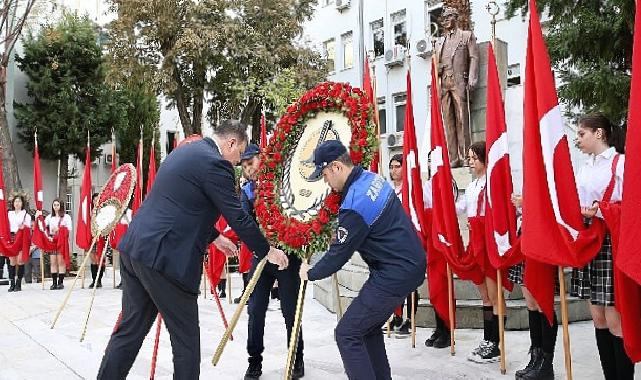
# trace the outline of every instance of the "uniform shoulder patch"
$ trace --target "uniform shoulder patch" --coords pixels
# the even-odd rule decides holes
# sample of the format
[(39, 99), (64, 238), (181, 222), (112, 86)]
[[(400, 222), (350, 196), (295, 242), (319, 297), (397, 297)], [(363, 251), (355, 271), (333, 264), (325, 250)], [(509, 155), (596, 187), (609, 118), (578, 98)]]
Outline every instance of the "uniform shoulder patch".
[(341, 226), (339, 226), (337, 230), (336, 237), (338, 242), (342, 244), (345, 243), (346, 240), (348, 236), (348, 230), (345, 228)]

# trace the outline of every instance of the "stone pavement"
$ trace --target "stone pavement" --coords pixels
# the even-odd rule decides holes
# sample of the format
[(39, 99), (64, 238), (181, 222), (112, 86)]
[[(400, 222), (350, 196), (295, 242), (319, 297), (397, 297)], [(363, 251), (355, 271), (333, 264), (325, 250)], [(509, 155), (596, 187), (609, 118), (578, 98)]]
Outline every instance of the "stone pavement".
[[(51, 321), (66, 291), (41, 290), (40, 284), (25, 284), (21, 293), (8, 293), (5, 286), (0, 287), (0, 380), (77, 379), (95, 379), (103, 352), (120, 309), (120, 291), (112, 289), (111, 274), (106, 272), (104, 288), (98, 289), (85, 341), (81, 343), (79, 339), (91, 293), (88, 289), (75, 289), (55, 329), (50, 329)], [(414, 350), (409, 339), (385, 339), (394, 379), (513, 379), (515, 371), (524, 365), (529, 342), (528, 331), (511, 331), (506, 334), (508, 369), (507, 376), (500, 375), (497, 364), (479, 365), (466, 360), (467, 353), (475, 347), (482, 335), (482, 330), (457, 330), (457, 356), (451, 357), (448, 350), (435, 350), (424, 347), (423, 342), (431, 333), (431, 329), (417, 329), (417, 346)], [(235, 341), (229, 342), (218, 366), (212, 367), (211, 358), (224, 329), (214, 301), (209, 294), (207, 299), (199, 298), (202, 354), (201, 379), (242, 379), (246, 366), (247, 314), (243, 313), (234, 335)], [(306, 380), (345, 379), (339, 354), (333, 339), (333, 330), (337, 318), (314, 300), (308, 291), (305, 308), (304, 323)], [(571, 324), (574, 379), (602, 379), (591, 322)], [(262, 380), (281, 379), (286, 355), (285, 329), (281, 314), (273, 302), (267, 315), (266, 349)], [(128, 379), (149, 379), (155, 324), (142, 347)], [(156, 379), (172, 379), (171, 348), (167, 332), (164, 328), (160, 340)], [(555, 366), (558, 380), (564, 378), (562, 335), (559, 329)], [(239, 296), (241, 279), (235, 275), (233, 279), (234, 297)], [(223, 300), (225, 313), (229, 319), (236, 307)], [(65, 280), (65, 286), (70, 287), (73, 279)]]

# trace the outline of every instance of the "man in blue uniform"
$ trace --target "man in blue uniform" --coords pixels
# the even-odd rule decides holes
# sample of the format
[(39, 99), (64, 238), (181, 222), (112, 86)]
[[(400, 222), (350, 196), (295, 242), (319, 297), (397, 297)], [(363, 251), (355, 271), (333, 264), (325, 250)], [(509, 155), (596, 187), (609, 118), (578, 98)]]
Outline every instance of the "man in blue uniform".
[(381, 327), (406, 296), (424, 281), (426, 268), (426, 257), (414, 227), (390, 185), (382, 177), (353, 165), (349, 153), (339, 141), (329, 140), (317, 147), (314, 154), (316, 169), (311, 178), (322, 176), (332, 189), (342, 194), (336, 237), (330, 248), (313, 268), (302, 264), (300, 271), (300, 279), (313, 281), (325, 278), (338, 271), (350, 258), (355, 251), (359, 252), (370, 268), (370, 276), (336, 327), (335, 336), (347, 375), (353, 380), (391, 379), (391, 372), (385, 349)]
[(227, 255), (235, 254), (236, 246), (212, 227), (222, 213), (230, 226), (258, 258), (266, 257), (281, 270), (288, 266), (287, 256), (281, 251), (270, 246), (251, 217), (242, 210), (235, 188), (233, 165), (238, 163), (247, 143), (246, 126), (236, 121), (225, 120), (217, 127), (213, 137), (194, 142), (177, 149), (168, 156), (160, 167), (152, 189), (130, 224), (118, 247), (121, 254), (121, 275), (123, 284), (122, 321), (110, 339), (97, 378), (103, 380), (125, 379), (137, 355), (142, 343), (158, 313), (162, 316), (171, 337), (174, 367), (174, 379), (187, 380), (198, 379), (200, 368), (200, 335), (198, 317), (197, 295), (202, 271), (202, 257), (209, 242), (213, 241)]
[[(262, 374), (262, 355), (264, 351), (264, 341), (265, 319), (274, 282), (278, 280), (278, 290), (282, 314), (284, 318), (287, 335), (287, 343), (289, 343), (290, 337), (294, 322), (297, 299), (300, 283), (298, 272), (301, 262), (298, 257), (289, 257), (289, 266), (284, 270), (278, 270), (277, 266), (270, 264), (266, 265), (251, 295), (248, 305), (248, 331), (247, 348), (249, 364), (243, 380), (258, 380)], [(241, 158), (244, 174), (249, 180), (243, 188), (241, 195), (241, 202), (245, 211), (254, 216), (254, 207), (257, 175), (260, 164), (259, 150), (258, 146), (251, 144)], [(304, 377), (303, 345), (302, 331), (299, 337), (296, 358), (292, 375), (293, 380)], [(256, 268), (258, 261), (254, 256), (251, 268)], [(249, 278), (254, 272), (250, 271)]]

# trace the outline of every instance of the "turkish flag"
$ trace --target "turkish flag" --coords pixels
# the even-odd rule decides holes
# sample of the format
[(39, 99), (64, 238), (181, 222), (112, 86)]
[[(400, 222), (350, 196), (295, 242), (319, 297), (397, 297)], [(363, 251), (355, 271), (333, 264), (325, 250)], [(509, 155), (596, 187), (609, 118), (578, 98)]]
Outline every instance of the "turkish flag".
[[(590, 228), (584, 228), (569, 150), (568, 140), (565, 133), (546, 45), (542, 33), (535, 0), (530, 0), (530, 16), (527, 51), (525, 82), (525, 105), (523, 166), (524, 180), (523, 198), (522, 249), (527, 258), (551, 265), (581, 267), (587, 264), (601, 248), (605, 232), (603, 222), (594, 217)], [(548, 278), (533, 272), (534, 266), (526, 265), (525, 284), (536, 299), (551, 323), (553, 315), (554, 279), (550, 270), (545, 271)]]
[(428, 231), (426, 224), (424, 210), (423, 190), (422, 186), (421, 173), (413, 113), (411, 81), (411, 74), (408, 69), (406, 80), (407, 86), (407, 102), (405, 112), (405, 119), (403, 140), (403, 152), (404, 162), (403, 169), (401, 198), (403, 206), (406, 212), (411, 219), (417, 231), (420, 238), (424, 246)]
[(461, 236), (456, 212), (453, 188), (453, 181), (449, 157), (447, 149), (443, 121), (440, 106), (437, 81), (436, 80), (436, 65), (433, 61), (432, 68), (431, 96), (431, 141), (430, 164), (432, 191), (432, 226), (430, 236), (436, 249), (441, 252), (456, 274), (461, 278), (479, 284), (484, 281), (484, 275), (480, 270), (473, 256), (466, 254)]
[[(375, 82), (373, 83), (370, 71), (369, 63), (366, 57), (363, 64), (363, 89), (365, 93), (370, 101), (374, 110), (375, 131), (375, 135), (378, 140), (380, 135), (378, 114), (376, 97)], [(380, 170), (379, 166), (380, 160), (380, 146), (375, 149), (374, 155), (372, 161), (370, 165), (370, 171), (378, 174)]]
[(91, 165), (90, 148), (88, 143), (86, 150), (85, 165), (80, 193), (80, 200), (76, 230), (76, 243), (78, 247), (86, 251), (90, 248), (92, 240), (91, 226), (92, 190)]
[(154, 142), (152, 138), (149, 159), (148, 176), (147, 180), (146, 191), (146, 196), (149, 194), (152, 188), (154, 180), (155, 180), (156, 172), (156, 166), (155, 153)]
[(5, 187), (4, 182), (2, 166), (2, 158), (0, 154), (0, 239), (5, 239), (7, 242), (10, 238), (10, 231), (6, 201)]
[[(641, 361), (641, 290), (641, 243), (637, 236), (641, 226), (641, 221), (639, 217), (641, 210), (641, 112), (638, 105), (641, 101), (641, 7), (637, 6), (636, 10), (633, 49), (631, 90), (629, 104), (625, 162), (624, 163), (624, 177), (623, 198), (620, 208), (619, 234), (615, 234), (617, 223), (613, 226), (608, 223), (612, 236), (615, 271), (615, 295), (617, 308), (621, 314), (624, 344), (628, 355), (635, 363)], [(604, 217), (608, 222), (608, 209), (601, 206)], [(616, 215), (612, 220), (617, 221)]]
[(497, 269), (505, 269), (523, 260), (520, 248), (520, 241), (517, 236), (516, 209), (511, 200), (513, 188), (508, 148), (508, 140), (504, 107), (495, 56), (492, 44), (488, 44), (488, 72), (486, 122), (486, 144), (487, 178), (485, 204), (485, 216), (484, 220), (486, 249), (491, 265)]
[(134, 216), (137, 211), (141, 205), (143, 200), (142, 192), (143, 186), (143, 175), (142, 177), (143, 169), (143, 160), (142, 156), (143, 152), (143, 142), (142, 138), (141, 138), (137, 148), (136, 159), (136, 169), (137, 179), (136, 184), (134, 190), (134, 194), (132, 206), (132, 211)]

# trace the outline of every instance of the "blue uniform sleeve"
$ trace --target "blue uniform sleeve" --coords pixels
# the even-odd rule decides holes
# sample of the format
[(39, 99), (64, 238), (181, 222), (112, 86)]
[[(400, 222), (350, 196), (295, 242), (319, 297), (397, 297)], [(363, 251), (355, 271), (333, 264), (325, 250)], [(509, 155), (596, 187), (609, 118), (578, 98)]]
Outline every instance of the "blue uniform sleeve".
[(350, 259), (353, 254), (361, 245), (369, 233), (369, 227), (365, 222), (361, 215), (351, 210), (341, 210), (339, 216), (339, 224), (336, 233), (336, 238), (332, 243), (329, 249), (315, 266), (308, 271), (308, 279), (311, 281), (319, 280), (328, 277), (339, 270)]
[(240, 199), (243, 210), (250, 215), (253, 216), (253, 205), (247, 194), (247, 187), (251, 185), (248, 182), (241, 190)]
[(260, 259), (266, 255), (270, 248), (269, 243), (263, 235), (254, 220), (242, 209), (238, 195), (235, 190), (235, 185), (233, 168), (228, 161), (220, 160), (215, 160), (213, 164), (208, 166), (203, 182), (205, 191), (207, 195), (219, 210), (229, 225), (239, 237), (249, 248)]

